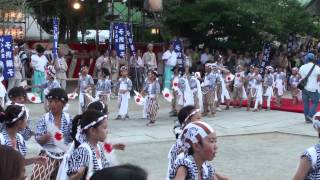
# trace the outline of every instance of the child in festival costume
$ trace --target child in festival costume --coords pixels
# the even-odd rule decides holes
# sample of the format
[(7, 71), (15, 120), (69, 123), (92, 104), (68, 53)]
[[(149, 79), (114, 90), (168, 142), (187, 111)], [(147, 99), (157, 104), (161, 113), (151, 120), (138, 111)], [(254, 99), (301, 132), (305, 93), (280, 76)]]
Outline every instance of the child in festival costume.
[(209, 112), (210, 114), (210, 116), (214, 116), (216, 112), (215, 105), (215, 93), (217, 77), (212, 73), (212, 66), (210, 63), (206, 63), (205, 66), (205, 75), (203, 85), (203, 93), (205, 98), (204, 105), (204, 111), (203, 116), (207, 116)]
[(33, 169), (31, 179), (35, 180), (50, 179), (55, 179), (61, 162), (64, 155), (67, 150), (67, 145), (72, 142), (72, 138), (70, 133), (72, 126), (72, 117), (67, 113), (62, 111), (64, 107), (68, 101), (68, 97), (66, 93), (63, 89), (59, 88), (53, 88), (46, 97), (49, 103), (50, 111), (43, 115), (37, 123), (36, 127), (35, 136), (36, 141), (43, 147), (39, 155), (41, 156), (45, 156), (48, 158), (48, 162), (44, 165), (40, 166), (36, 164)]
[(188, 72), (186, 72), (184, 68), (179, 68), (179, 70), (178, 70), (180, 75), (178, 85), (178, 111), (183, 107), (189, 105), (194, 105), (193, 93), (191, 90), (189, 80), (189, 76)]
[(234, 108), (241, 108), (242, 106), (242, 101), (244, 85), (245, 79), (245, 75), (243, 70), (241, 66), (237, 66), (234, 81), (234, 89), (233, 87), (234, 95), (233, 102)]
[(267, 109), (265, 110), (269, 111), (270, 109), (271, 101), (273, 94), (274, 79), (273, 70), (272, 66), (267, 66), (265, 72), (264, 82), (263, 84), (265, 88), (265, 92), (264, 95), (267, 101)]
[(194, 105), (196, 108), (201, 110), (202, 112), (203, 110), (203, 100), (201, 89), (201, 85), (199, 79), (196, 77), (195, 72), (191, 72), (190, 81), (190, 87), (193, 94), (194, 104)]
[(69, 159), (68, 164), (67, 173), (70, 179), (89, 179), (95, 172), (104, 168), (110, 167), (110, 162), (108, 162), (104, 151), (108, 149), (102, 146), (99, 142), (104, 142), (106, 139), (108, 131), (108, 116), (98, 111), (92, 110), (87, 110), (81, 115), (76, 116), (73, 120), (72, 135), (74, 139), (75, 145), (75, 149), (72, 153)]
[(292, 68), (292, 74), (289, 79), (289, 82), (291, 93), (293, 99), (292, 104), (294, 105), (298, 103), (299, 101), (299, 97), (298, 99), (300, 92), (300, 91), (297, 86), (298, 86), (300, 79), (300, 77), (298, 73), (298, 69), (299, 68), (296, 67)]
[(246, 85), (247, 83), (246, 91), (247, 95), (248, 93), (247, 107), (247, 111), (249, 111), (251, 106), (251, 104), (253, 100), (253, 98), (251, 94), (254, 80), (253, 75), (254, 77), (254, 65), (251, 65), (249, 71), (249, 72), (246, 77)]
[(94, 86), (94, 82), (92, 77), (88, 73), (88, 66), (86, 65), (82, 65), (80, 69), (81, 74), (80, 72), (79, 76), (78, 85), (74, 92), (75, 94), (78, 90), (79, 92), (79, 113), (83, 112), (86, 108), (87, 104), (89, 104), (90, 103), (88, 98), (86, 98), (86, 93), (89, 93), (90, 96), (91, 90)]
[(222, 111), (222, 110), (219, 106), (221, 103), (221, 99), (223, 87), (222, 86), (223, 81), (222, 76), (222, 71), (218, 66), (216, 63), (214, 63), (210, 66), (212, 66), (212, 72), (214, 76), (215, 76), (217, 80), (216, 81), (215, 101), (215, 106), (217, 111)]
[(178, 121), (176, 126), (174, 126), (174, 133), (176, 138), (176, 142), (172, 145), (170, 150), (168, 154), (169, 164), (168, 163), (167, 179), (169, 178), (169, 174), (174, 165), (174, 163), (178, 156), (184, 157), (182, 146), (182, 144), (180, 139), (180, 135), (182, 132), (184, 127), (191, 122), (200, 121), (202, 121), (201, 117), (201, 113), (199, 109), (195, 108), (195, 106), (193, 106), (189, 105), (191, 106), (186, 106), (181, 109), (178, 114)]
[(156, 117), (159, 106), (158, 103), (158, 97), (160, 93), (160, 85), (158, 81), (157, 80), (158, 75), (157, 71), (153, 70), (149, 70), (148, 73), (148, 77), (147, 81), (144, 85), (143, 90), (141, 93), (144, 97), (145, 96), (147, 107), (147, 119), (150, 121), (145, 125), (149, 126), (151, 126), (155, 125)]
[(178, 111), (177, 110), (177, 98), (178, 94), (177, 89), (178, 91), (179, 74), (178, 67), (176, 66), (172, 68), (173, 74), (173, 76), (171, 80), (172, 92), (173, 97), (172, 102), (172, 108), (171, 113), (170, 111), (171, 116), (177, 116)]
[(108, 101), (110, 100), (111, 88), (111, 80), (109, 78), (110, 73), (109, 73), (108, 69), (104, 68), (101, 69), (101, 74), (98, 81), (96, 85), (96, 95), (95, 99), (96, 101), (99, 100), (103, 102), (106, 108), (107, 110), (108, 108)]
[(120, 77), (118, 81), (118, 105), (119, 109), (117, 118), (116, 118), (117, 120), (122, 119), (122, 120), (129, 119), (129, 114), (128, 116), (129, 109), (128, 111), (129, 106), (130, 92), (132, 89), (132, 82), (128, 77), (128, 70), (126, 66), (122, 66), (120, 69)]
[[(0, 134), (0, 144), (9, 146), (18, 151), (24, 157), (26, 157), (27, 151), (27, 149), (24, 138), (23, 139), (22, 135), (18, 132), (26, 128), (27, 124), (27, 113), (26, 109), (24, 105), (9, 105), (6, 109), (5, 111), (0, 113), (0, 121), (1, 123), (5, 123), (5, 128)], [(35, 156), (37, 157), (27, 158), (25, 160), (25, 165), (29, 165), (34, 163), (45, 164), (46, 162), (46, 158), (42, 156)]]
[(231, 87), (230, 87), (233, 81), (234, 77), (229, 70), (223, 67), (221, 67), (219, 68), (222, 73), (221, 75), (220, 73), (221, 85), (221, 96), (220, 94), (221, 103), (225, 103), (226, 107), (225, 109), (227, 110), (229, 109), (231, 97), (230, 98), (231, 91)]
[[(60, 88), (60, 84), (56, 79), (56, 72), (54, 68), (54, 66), (50, 65), (46, 67), (46, 82), (40, 85), (36, 85), (26, 87), (28, 88), (37, 88), (44, 89), (43, 93), (45, 94), (43, 95), (47, 95), (51, 89), (56, 88)], [(44, 108), (47, 113), (49, 110), (48, 103), (46, 99), (44, 101)]]
[[(299, 165), (293, 178), (293, 180), (303, 180), (301, 179), (308, 180), (319, 179), (320, 177), (320, 172), (319, 168), (320, 164), (319, 158), (320, 154), (320, 143), (318, 143), (310, 147), (304, 151), (300, 157), (300, 160)], [(320, 114), (319, 112), (314, 115), (313, 120), (313, 126), (314, 128), (317, 132), (319, 139), (320, 137)]]
[(275, 84), (275, 88), (276, 102), (277, 106), (281, 106), (281, 99), (284, 93), (285, 87), (286, 76), (281, 67), (278, 67), (276, 72), (274, 74)]
[[(26, 91), (23, 87), (14, 87), (9, 91), (8, 96), (10, 100), (9, 104), (6, 105), (25, 105), (26, 101), (26, 96), (27, 98)], [(23, 137), (26, 141), (30, 139), (34, 134), (34, 132), (30, 129), (29, 124), (29, 109), (25, 106), (27, 118), (27, 127), (21, 131), (19, 132)], [(1, 129), (0, 127), (0, 131), (1, 133)]]
[(217, 179), (229, 179), (225, 177), (215, 173), (214, 168), (206, 161), (211, 161), (215, 157), (217, 150), (217, 137), (215, 132), (207, 123), (200, 121), (188, 123), (184, 129), (181, 135), (182, 150), (185, 155), (177, 158), (173, 166), (170, 170), (169, 179), (184, 179), (191, 180), (202, 179), (206, 180)]
[(261, 75), (259, 73), (259, 68), (257, 67), (256, 66), (254, 70), (253, 83), (253, 88), (250, 90), (252, 90), (251, 95), (255, 100), (254, 109), (253, 111), (256, 112), (262, 108), (263, 98), (263, 89), (262, 84), (263, 80)]

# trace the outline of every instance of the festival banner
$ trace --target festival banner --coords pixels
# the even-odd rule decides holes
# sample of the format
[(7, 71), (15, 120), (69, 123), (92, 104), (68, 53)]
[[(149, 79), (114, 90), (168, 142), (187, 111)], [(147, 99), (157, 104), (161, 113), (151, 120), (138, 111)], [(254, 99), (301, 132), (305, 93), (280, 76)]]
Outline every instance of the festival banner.
[(0, 68), (4, 72), (0, 72), (1, 73), (0, 77), (1, 76), (3, 75), (4, 79), (8, 79), (14, 77), (14, 64), (13, 45), (13, 37), (10, 35), (6, 35), (4, 36), (0, 36), (0, 66), (2, 66), (2, 68)]
[(130, 49), (132, 55), (135, 55), (136, 53), (135, 48), (133, 44), (133, 39), (132, 26), (129, 24), (127, 24), (127, 29), (126, 27), (127, 31), (127, 44)]
[(174, 50), (177, 54), (177, 60), (178, 64), (180, 67), (184, 67), (185, 62), (184, 64), (183, 50), (182, 41), (180, 39), (176, 39), (176, 41), (175, 39), (173, 43), (174, 49)]
[(272, 44), (268, 42), (269, 43), (265, 43), (263, 49), (263, 57), (262, 62), (260, 66), (260, 70), (259, 71), (262, 76), (264, 76), (265, 72), (265, 67), (269, 65), (270, 61), (270, 55)]
[(121, 58), (123, 58), (125, 56), (126, 52), (126, 24), (124, 23), (114, 23), (113, 26), (114, 43), (115, 49), (117, 53), (117, 55)]
[(112, 45), (113, 33), (113, 21), (112, 23), (111, 21), (110, 25), (109, 29), (110, 27), (109, 32), (109, 51), (110, 53), (112, 49)]
[(294, 50), (297, 50), (299, 46), (298, 43), (298, 38), (296, 33), (290, 33), (288, 39), (287, 47), (288, 57), (292, 57), (294, 52), (296, 51)]
[(54, 17), (53, 20), (53, 44), (52, 51), (53, 59), (56, 60), (58, 56), (58, 39), (59, 35), (58, 37), (59, 33), (59, 21), (57, 17)]

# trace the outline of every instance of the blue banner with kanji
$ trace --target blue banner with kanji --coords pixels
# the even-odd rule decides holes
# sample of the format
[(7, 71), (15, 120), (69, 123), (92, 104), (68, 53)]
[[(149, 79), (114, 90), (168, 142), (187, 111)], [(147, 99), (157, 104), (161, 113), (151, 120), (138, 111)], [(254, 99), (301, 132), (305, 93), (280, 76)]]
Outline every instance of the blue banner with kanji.
[(263, 76), (265, 72), (265, 67), (269, 65), (270, 63), (270, 56), (272, 44), (270, 43), (265, 43), (263, 49), (263, 57), (262, 62), (260, 66), (260, 74)]
[(2, 68), (3, 72), (0, 72), (0, 73), (4, 73), (3, 74), (4, 79), (8, 79), (14, 77), (14, 64), (13, 45), (13, 37), (10, 35), (6, 35), (4, 36), (0, 36), (0, 66), (2, 66)]
[(114, 23), (113, 26), (114, 43), (115, 49), (117, 53), (117, 55), (121, 58), (123, 58), (124, 57), (126, 53), (125, 54), (126, 48), (126, 24), (124, 23)]
[(184, 64), (183, 50), (182, 41), (179, 39), (175, 39), (177, 40), (174, 40), (173, 44), (175, 53), (177, 53), (177, 60), (178, 64), (180, 67), (184, 67), (185, 62)]
[(57, 17), (54, 17), (53, 20), (53, 47), (52, 49), (53, 59), (56, 60), (58, 56), (57, 49), (58, 51), (58, 42), (59, 26), (59, 21)]
[(136, 53), (135, 48), (133, 44), (133, 39), (132, 26), (129, 24), (127, 24), (127, 42), (128, 46), (130, 49), (132, 55), (135, 55)]

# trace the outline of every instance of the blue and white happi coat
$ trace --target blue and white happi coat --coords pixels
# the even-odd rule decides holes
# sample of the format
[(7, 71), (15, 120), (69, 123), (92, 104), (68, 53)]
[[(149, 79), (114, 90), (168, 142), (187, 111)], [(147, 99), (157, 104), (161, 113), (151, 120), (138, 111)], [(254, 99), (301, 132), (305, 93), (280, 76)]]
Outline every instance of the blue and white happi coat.
[[(24, 157), (25, 157), (27, 152), (27, 148), (25, 142), (25, 141), (21, 134), (17, 133), (16, 136), (16, 142), (17, 144), (15, 146), (17, 148), (16, 150)], [(13, 144), (12, 143), (11, 139), (8, 134), (6, 130), (3, 130), (0, 134), (0, 143), (1, 145), (5, 145), (9, 146), (13, 148), (14, 146)]]

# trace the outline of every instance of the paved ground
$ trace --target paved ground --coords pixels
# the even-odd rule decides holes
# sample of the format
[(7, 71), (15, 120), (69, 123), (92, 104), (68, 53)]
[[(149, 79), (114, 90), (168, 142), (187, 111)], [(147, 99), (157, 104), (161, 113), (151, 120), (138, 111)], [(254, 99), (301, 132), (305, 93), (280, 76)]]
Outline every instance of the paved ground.
[[(302, 114), (275, 111), (247, 112), (242, 108), (219, 112), (216, 117), (210, 118), (203, 118), (217, 131), (218, 137), (218, 144), (219, 148), (217, 157), (212, 162), (218, 171), (229, 176), (232, 179), (268, 180), (267, 179), (278, 180), (289, 179), (293, 176), (299, 160), (299, 156), (304, 149), (318, 142), (316, 134), (311, 125), (305, 124), (304, 119)], [(153, 127), (145, 127), (146, 121), (141, 119), (140, 120), (142, 107), (136, 106), (130, 101), (130, 115), (131, 119), (126, 121), (118, 121), (113, 119), (116, 117), (116, 100), (112, 100), (110, 107), (111, 112), (110, 117), (108, 140), (112, 142), (122, 142), (128, 145), (124, 152), (116, 152), (121, 163), (130, 163), (137, 164), (148, 170), (150, 180), (160, 180), (164, 179), (167, 167), (167, 154), (170, 147), (174, 141), (172, 130), (174, 118), (169, 118), (168, 114), (170, 105), (163, 100), (161, 100), (157, 126)], [(33, 127), (41, 114), (43, 114), (42, 105), (33, 105), (29, 105), (31, 112), (31, 126)], [(35, 155), (38, 151), (38, 145), (32, 140), (28, 142), (30, 155)], [(70, 111), (73, 115), (77, 113), (77, 101), (70, 101)], [(30, 172), (31, 167), (27, 168)]]

